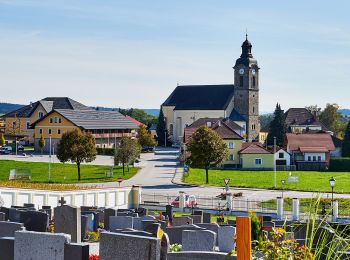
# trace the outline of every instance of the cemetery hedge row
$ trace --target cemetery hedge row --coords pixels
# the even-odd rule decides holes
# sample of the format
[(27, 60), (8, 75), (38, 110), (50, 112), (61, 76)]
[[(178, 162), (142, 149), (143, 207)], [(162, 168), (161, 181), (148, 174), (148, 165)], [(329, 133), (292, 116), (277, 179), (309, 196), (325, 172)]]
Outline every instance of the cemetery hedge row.
[(114, 156), (115, 152), (115, 149), (113, 148), (96, 148), (98, 156), (99, 155), (105, 155)]
[(331, 158), (330, 163), (330, 171), (342, 172), (346, 171), (350, 171), (350, 158)]

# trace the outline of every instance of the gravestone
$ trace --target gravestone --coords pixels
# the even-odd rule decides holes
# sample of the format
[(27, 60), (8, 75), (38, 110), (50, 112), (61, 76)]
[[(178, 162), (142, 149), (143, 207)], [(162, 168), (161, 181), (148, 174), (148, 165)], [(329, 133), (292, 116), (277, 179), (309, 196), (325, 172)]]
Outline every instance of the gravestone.
[(263, 222), (266, 221), (270, 222), (271, 220), (272, 222), (272, 217), (271, 216), (263, 215), (262, 218), (263, 218)]
[(16, 231), (15, 234), (14, 257), (14, 260), (34, 259), (37, 260), (64, 260), (64, 244), (70, 242), (70, 235), (64, 234), (60, 234), (46, 233), (30, 231)]
[(202, 228), (204, 228), (211, 231), (215, 232), (217, 236), (216, 237), (216, 243), (214, 244), (218, 245), (218, 234), (220, 227), (217, 223), (198, 223), (200, 224), (195, 224), (198, 226)]
[(232, 226), (236, 226), (236, 220), (229, 220), (228, 219), (227, 224)]
[(199, 215), (203, 216), (203, 213), (205, 213), (201, 210), (195, 210), (193, 213), (193, 215)]
[(193, 219), (188, 216), (183, 216), (179, 217), (174, 217), (172, 223), (173, 226), (179, 226), (193, 224)]
[(193, 220), (192, 223), (195, 224), (199, 223), (203, 223), (203, 216), (201, 215), (190, 215), (189, 217)]
[(24, 212), (22, 211), (21, 211), (15, 208), (9, 208), (9, 220), (12, 222), (20, 222), (21, 220), (21, 212)]
[(156, 238), (137, 236), (124, 234), (120, 233), (116, 233), (102, 232), (100, 239), (100, 247), (99, 252), (100, 260), (130, 259), (145, 260), (160, 260), (160, 240)]
[(104, 210), (104, 229), (106, 230), (110, 230), (109, 227), (109, 217), (112, 216), (116, 216), (116, 210), (109, 208), (108, 208)]
[(82, 212), (81, 214), (82, 216), (86, 216), (87, 218), (87, 231), (92, 232), (94, 231), (94, 215), (92, 213), (88, 212)]
[(216, 235), (213, 231), (205, 230), (184, 230), (182, 233), (182, 247), (183, 251), (214, 251), (216, 236)]
[(150, 225), (151, 225), (157, 221), (151, 220), (142, 220), (141, 222), (142, 226), (142, 230), (146, 230), (146, 228)]
[(67, 205), (64, 205), (54, 208), (55, 223), (54, 221), (54, 229), (55, 233), (62, 233), (69, 234), (71, 237), (72, 242), (78, 243), (81, 242), (81, 221), (80, 208), (72, 206)]
[(131, 235), (141, 236), (148, 237), (154, 237), (154, 235), (152, 233), (144, 231), (134, 230), (119, 230), (116, 232), (114, 233), (119, 233)]
[(35, 204), (29, 203), (24, 203), (23, 207), (26, 208), (35, 208)]
[(6, 221), (6, 214), (2, 212), (0, 212), (0, 221)]
[(89, 244), (81, 244), (75, 243), (71, 243), (69, 244), (65, 244), (64, 247), (64, 260), (89, 260)]
[(42, 232), (46, 232), (49, 224), (49, 216), (47, 213), (36, 211), (24, 211), (20, 213), (20, 222), (23, 223), (26, 230), (31, 231)]
[(168, 227), (165, 229), (165, 233), (167, 233), (170, 241), (170, 244), (176, 244), (174, 243), (181, 244), (182, 242), (182, 232), (185, 230), (206, 230), (196, 225), (190, 224), (192, 225), (187, 225), (172, 227)]
[(234, 237), (235, 237), (236, 232), (236, 228), (231, 226), (221, 226), (218, 230), (218, 242), (219, 250), (223, 252), (230, 252), (235, 249)]
[(14, 237), (0, 237), (0, 251), (1, 259), (4, 260), (13, 260), (14, 258)]
[(23, 229), (23, 223), (19, 223), (13, 222), (3, 221), (5, 222), (0, 222), (0, 237), (14, 237), (16, 231), (24, 230)]
[(5, 213), (5, 219), (6, 221), (9, 220), (9, 208), (4, 207), (0, 207), (0, 212)]
[(110, 216), (109, 221), (110, 231), (114, 231), (117, 229), (133, 228), (133, 218), (130, 216)]
[(138, 213), (139, 217), (142, 217), (147, 215), (147, 211), (149, 211), (145, 208), (138, 208), (134, 211), (137, 213)]
[(143, 218), (139, 217), (135, 217), (137, 218), (133, 218), (133, 228), (136, 230), (143, 230), (142, 226), (142, 222)]
[(211, 214), (209, 213), (203, 212), (203, 223), (211, 223)]
[(42, 206), (42, 211), (48, 214), (49, 216), (50, 221), (52, 218), (52, 210), (51, 206)]
[(162, 229), (163, 229), (164, 231), (167, 226), (167, 221), (163, 221), (159, 220), (160, 221), (156, 222), (160, 224)]
[(88, 233), (88, 225), (89, 225), (88, 221), (88, 219), (89, 221), (88, 216), (84, 215), (81, 215), (81, 239), (84, 239), (86, 236), (87, 231)]
[(146, 227), (145, 227), (144, 231), (151, 233), (154, 237), (157, 237), (158, 232), (160, 228), (160, 224), (158, 223), (153, 223), (151, 224)]

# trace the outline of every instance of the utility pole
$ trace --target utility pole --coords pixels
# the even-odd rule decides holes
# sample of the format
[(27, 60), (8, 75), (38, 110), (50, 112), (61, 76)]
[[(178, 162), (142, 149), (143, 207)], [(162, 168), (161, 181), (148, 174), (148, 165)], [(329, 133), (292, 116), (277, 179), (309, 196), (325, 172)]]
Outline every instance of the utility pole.
[(276, 137), (274, 137), (274, 153), (273, 157), (274, 163), (273, 161), (274, 165), (274, 187), (276, 190), (276, 176), (277, 178), (276, 173), (276, 157), (275, 159), (276, 151)]

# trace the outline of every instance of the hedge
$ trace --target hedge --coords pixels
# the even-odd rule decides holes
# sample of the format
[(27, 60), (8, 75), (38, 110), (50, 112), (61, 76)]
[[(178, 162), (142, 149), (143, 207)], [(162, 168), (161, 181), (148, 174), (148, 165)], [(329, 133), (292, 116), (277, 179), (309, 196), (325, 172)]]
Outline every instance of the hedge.
[(328, 170), (338, 172), (343, 172), (350, 171), (350, 158), (331, 158), (330, 163), (330, 169)]
[(97, 154), (100, 155), (107, 155), (114, 156), (115, 152), (115, 149), (113, 148), (96, 148), (97, 150)]

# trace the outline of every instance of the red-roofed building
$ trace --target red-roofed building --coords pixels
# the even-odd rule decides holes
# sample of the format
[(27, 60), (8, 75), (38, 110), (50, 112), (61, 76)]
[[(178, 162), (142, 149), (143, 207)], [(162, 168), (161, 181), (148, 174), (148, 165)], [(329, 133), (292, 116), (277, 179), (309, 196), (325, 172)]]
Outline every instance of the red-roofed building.
[(309, 134), (294, 134), (288, 133), (286, 136), (286, 148), (288, 152), (292, 155), (292, 162), (296, 165), (298, 170), (325, 170), (328, 168), (330, 159), (330, 153), (336, 149), (333, 142), (331, 135), (327, 133)]
[(140, 127), (142, 125), (143, 126), (147, 126), (141, 122), (140, 122), (137, 120), (127, 115), (125, 116), (126, 118), (127, 119), (132, 122), (136, 124), (136, 125)]

